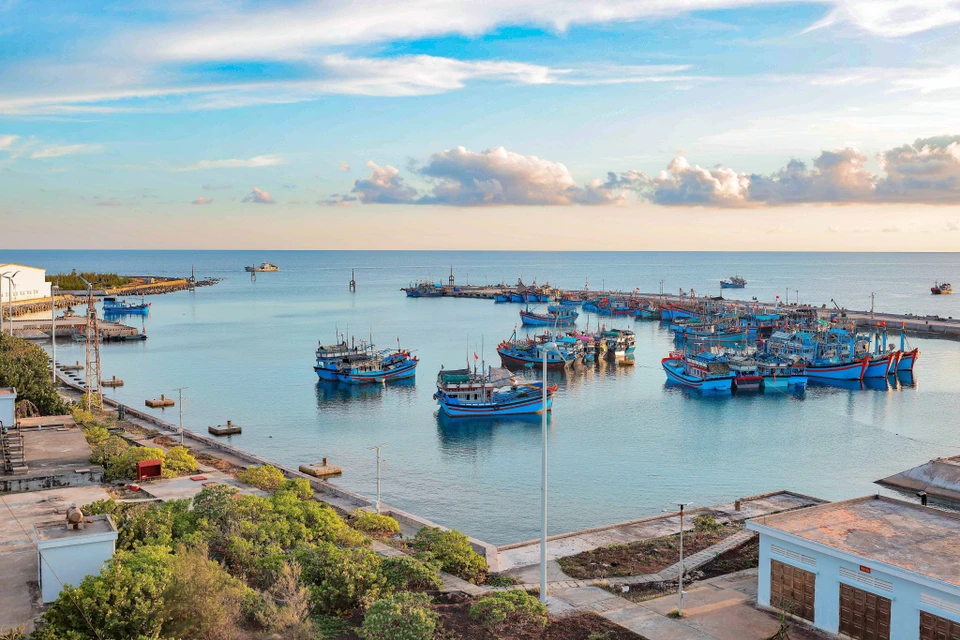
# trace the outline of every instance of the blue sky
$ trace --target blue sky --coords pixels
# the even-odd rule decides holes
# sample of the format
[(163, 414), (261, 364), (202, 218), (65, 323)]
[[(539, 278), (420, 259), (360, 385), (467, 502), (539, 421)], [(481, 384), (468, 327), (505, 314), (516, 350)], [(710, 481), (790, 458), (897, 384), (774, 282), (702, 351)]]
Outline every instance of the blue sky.
[[(357, 0), (350, 2), (133, 1), (56, 3), (0, 0), (0, 216), (7, 230), (2, 247), (181, 247), (375, 248), (402, 243), (410, 248), (522, 248), (529, 242), (516, 223), (554, 226), (549, 239), (562, 249), (656, 249), (682, 236), (688, 248), (877, 249), (955, 250), (960, 223), (960, 7), (956, 0), (838, 0), (795, 3), (718, 0), (579, 2), (565, 0), (465, 2)], [(612, 237), (587, 239), (570, 228), (582, 219), (621, 230)]]

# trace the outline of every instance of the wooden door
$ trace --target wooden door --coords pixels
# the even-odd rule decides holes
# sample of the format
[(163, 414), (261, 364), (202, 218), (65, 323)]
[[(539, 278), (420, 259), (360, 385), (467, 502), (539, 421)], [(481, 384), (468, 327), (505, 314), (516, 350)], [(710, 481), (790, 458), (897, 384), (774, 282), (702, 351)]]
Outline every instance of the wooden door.
[(776, 560), (771, 560), (771, 574), (770, 605), (812, 622), (814, 621), (815, 585), (815, 574)]
[(960, 623), (923, 611), (920, 611), (920, 640), (960, 640)]
[(890, 640), (890, 630), (891, 600), (887, 598), (841, 583), (840, 588), (840, 621), (839, 630), (841, 634), (845, 634), (856, 640)]

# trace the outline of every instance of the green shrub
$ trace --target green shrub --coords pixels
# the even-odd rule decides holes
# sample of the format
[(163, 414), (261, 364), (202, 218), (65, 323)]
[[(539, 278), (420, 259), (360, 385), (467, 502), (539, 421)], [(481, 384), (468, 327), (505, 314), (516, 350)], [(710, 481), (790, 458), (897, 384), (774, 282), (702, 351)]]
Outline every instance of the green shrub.
[(430, 598), (423, 594), (401, 593), (389, 598), (376, 601), (370, 607), (365, 616), (360, 635), (365, 640), (432, 640), (437, 627), (438, 615), (429, 608)]
[(278, 493), (287, 492), (291, 493), (301, 500), (307, 500), (313, 497), (314, 492), (309, 480), (302, 478), (296, 478), (294, 479), (287, 479), (282, 482), (276, 490)]
[(91, 447), (103, 444), (111, 437), (109, 432), (104, 427), (98, 426), (92, 426), (88, 427), (81, 427), (82, 431), (88, 443)]
[(273, 492), (277, 490), (284, 481), (285, 477), (282, 471), (270, 465), (262, 465), (249, 467), (237, 473), (237, 480), (265, 491)]
[(114, 475), (120, 471), (120, 459), (131, 446), (127, 441), (117, 436), (109, 436), (105, 441), (93, 447), (90, 462), (104, 467), (107, 481), (120, 479), (120, 476)]
[(0, 332), (0, 387), (13, 387), (17, 389), (18, 401), (28, 401), (34, 405), (42, 415), (58, 415), (67, 413), (67, 406), (57, 393), (53, 383), (46, 354), (40, 346), (32, 344), (24, 340), (6, 335)]
[(535, 597), (521, 590), (513, 590), (491, 594), (481, 599), (470, 608), (470, 617), (479, 622), (489, 631), (498, 636), (502, 634), (511, 636), (524, 635), (537, 628), (542, 629), (547, 625), (547, 607)]
[(395, 592), (404, 591), (416, 591), (438, 590), (444, 585), (438, 574), (438, 568), (436, 564), (429, 564), (412, 557), (404, 556), (391, 557), (383, 559), (380, 566), (381, 572), (385, 578), (388, 588)]
[(346, 614), (359, 607), (364, 609), (381, 597), (390, 595), (386, 579), (380, 571), (381, 557), (372, 551), (362, 548), (342, 549), (328, 543), (311, 549), (302, 549), (298, 554), (298, 560), (303, 569), (303, 580), (310, 587), (311, 599), (315, 612), (327, 614)]
[(391, 537), (400, 533), (400, 525), (394, 518), (357, 509), (351, 513), (350, 523), (355, 529), (376, 537)]
[(197, 460), (190, 454), (189, 450), (182, 446), (173, 446), (165, 455), (163, 469), (164, 477), (174, 477), (195, 472), (197, 469)]
[(508, 587), (520, 584), (520, 581), (512, 576), (500, 573), (492, 573), (487, 575), (487, 578), (484, 584), (491, 587)]
[(419, 552), (419, 558), (429, 561), (436, 561), (442, 570), (475, 584), (481, 584), (485, 580), (487, 569), (487, 564), (485, 559), (474, 551), (468, 537), (456, 530), (444, 530), (434, 527), (423, 527), (418, 532), (413, 541), (414, 548)]
[[(98, 273), (91, 272), (78, 274), (89, 282), (94, 284), (96, 288), (110, 288), (124, 286), (130, 283), (132, 280), (126, 277), (120, 276), (114, 273)], [(57, 284), (62, 291), (87, 291), (87, 285), (80, 279), (75, 269), (69, 274), (54, 274), (46, 275), (45, 281)]]
[(136, 478), (136, 469), (137, 463), (149, 460), (160, 460), (163, 464), (165, 457), (165, 453), (162, 449), (156, 448), (136, 446), (132, 446), (125, 451), (122, 455), (114, 459), (108, 459), (106, 469), (110, 475), (119, 479), (127, 479), (131, 480)]
[(696, 535), (710, 535), (712, 536), (719, 535), (723, 529), (723, 525), (716, 520), (713, 516), (707, 515), (698, 515), (693, 518), (694, 528)]
[(163, 593), (165, 620), (162, 631), (165, 637), (187, 640), (231, 640), (240, 635), (241, 607), (245, 593), (249, 589), (239, 580), (231, 576), (216, 562), (209, 560), (206, 548), (191, 548), (179, 547), (170, 562), (170, 578)]
[[(78, 587), (65, 586), (58, 598), (43, 616), (47, 624), (37, 638), (43, 640), (94, 640), (98, 638), (159, 638), (165, 617), (163, 594), (170, 580), (170, 565), (172, 557), (166, 547), (143, 547), (135, 551), (118, 551), (98, 575), (85, 577)], [(98, 630), (96, 636), (90, 628)]]

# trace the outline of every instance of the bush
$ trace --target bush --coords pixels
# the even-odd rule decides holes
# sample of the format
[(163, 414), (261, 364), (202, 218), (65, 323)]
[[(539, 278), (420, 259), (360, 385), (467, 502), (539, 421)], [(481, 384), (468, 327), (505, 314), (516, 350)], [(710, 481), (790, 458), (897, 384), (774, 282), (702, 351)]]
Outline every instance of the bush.
[(124, 455), (131, 445), (125, 440), (117, 436), (109, 436), (105, 441), (93, 447), (90, 459), (91, 464), (102, 465), (107, 473), (107, 480), (119, 479), (119, 477), (112, 477), (112, 472), (118, 469), (117, 463), (118, 459)]
[(209, 559), (206, 548), (188, 548), (180, 547), (172, 558), (170, 564), (170, 578), (163, 595), (166, 622), (163, 627), (163, 634), (167, 637), (185, 640), (231, 640), (239, 635), (239, 624), (241, 617), (241, 607), (245, 593), (248, 589), (241, 581), (231, 576), (217, 563)]
[(175, 446), (165, 453), (163, 473), (164, 477), (174, 477), (197, 471), (197, 460), (190, 454), (189, 450), (182, 446)]
[(136, 478), (136, 469), (137, 463), (148, 460), (158, 459), (163, 463), (165, 459), (165, 453), (162, 449), (137, 446), (130, 446), (120, 457), (106, 460), (106, 467), (107, 475), (117, 479), (127, 479), (131, 480)]
[(298, 560), (303, 568), (303, 579), (310, 589), (312, 605), (319, 614), (346, 614), (357, 608), (367, 608), (376, 600), (390, 594), (386, 579), (380, 571), (381, 557), (372, 551), (360, 548), (342, 549), (328, 543), (312, 549), (302, 549), (298, 555)]
[(364, 511), (360, 509), (357, 509), (351, 513), (351, 519), (350, 523), (355, 529), (376, 537), (391, 537), (400, 533), (400, 526), (396, 519), (389, 516), (381, 515)]
[(438, 576), (438, 565), (425, 563), (415, 558), (408, 556), (397, 556), (383, 559), (380, 568), (389, 589), (396, 592), (403, 591), (416, 591), (439, 590), (443, 585), (442, 579)]
[(718, 522), (713, 516), (707, 515), (700, 515), (693, 518), (695, 535), (706, 535), (715, 536), (720, 534), (723, 529), (723, 525)]
[(429, 640), (433, 637), (437, 627), (438, 615), (429, 609), (430, 598), (423, 594), (401, 593), (390, 598), (379, 600), (372, 604), (366, 614), (359, 635), (366, 640)]
[(46, 354), (42, 348), (19, 338), (11, 337), (0, 332), (0, 387), (16, 387), (19, 401), (28, 401), (34, 405), (42, 415), (58, 415), (67, 413), (67, 406), (57, 393), (52, 380)]
[(474, 551), (468, 537), (456, 530), (444, 530), (434, 527), (423, 527), (417, 533), (413, 542), (414, 547), (419, 552), (418, 556), (422, 559), (439, 563), (440, 569), (475, 584), (481, 584), (485, 580), (487, 569), (487, 564), (485, 559)]
[(109, 432), (104, 427), (98, 426), (93, 426), (89, 427), (80, 427), (87, 441), (92, 447), (103, 444), (111, 437)]
[(277, 493), (289, 492), (301, 500), (307, 500), (313, 497), (314, 493), (313, 489), (308, 479), (302, 478), (297, 478), (284, 480), (277, 489)]
[(484, 597), (471, 607), (470, 616), (481, 623), (486, 629), (495, 635), (505, 634), (511, 636), (525, 634), (537, 628), (543, 629), (547, 623), (547, 607), (535, 597), (521, 590), (512, 590), (497, 593)]
[(170, 578), (171, 556), (168, 549), (161, 547), (143, 547), (135, 551), (118, 551), (97, 576), (86, 576), (78, 587), (65, 586), (58, 598), (43, 616), (46, 626), (36, 634), (38, 640), (95, 640), (99, 638), (160, 638), (165, 616), (163, 595)]
[(277, 490), (284, 481), (286, 476), (277, 468), (270, 465), (261, 465), (259, 466), (252, 466), (239, 472), (236, 477), (240, 481), (265, 491), (273, 492)]

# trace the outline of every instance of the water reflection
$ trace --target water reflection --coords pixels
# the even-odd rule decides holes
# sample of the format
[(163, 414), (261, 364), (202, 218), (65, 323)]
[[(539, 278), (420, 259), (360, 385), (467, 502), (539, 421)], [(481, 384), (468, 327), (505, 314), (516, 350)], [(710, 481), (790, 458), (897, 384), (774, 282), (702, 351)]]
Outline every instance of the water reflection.
[[(490, 447), (495, 437), (499, 439), (515, 439), (520, 438), (527, 442), (534, 442), (541, 436), (542, 418), (540, 414), (521, 415), (502, 417), (484, 417), (452, 418), (440, 410), (435, 415), (437, 423), (437, 430), (442, 452), (451, 453), (475, 452)], [(548, 429), (552, 422), (552, 417), (548, 413)]]
[(319, 410), (330, 405), (339, 406), (350, 403), (374, 400), (382, 401), (385, 393), (395, 392), (402, 394), (412, 393), (415, 389), (416, 382), (415, 378), (396, 380), (387, 384), (349, 384), (333, 381), (319, 380), (316, 385), (316, 396)]

